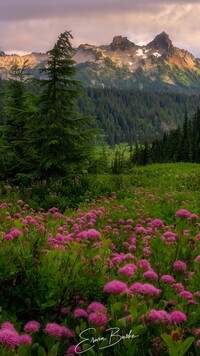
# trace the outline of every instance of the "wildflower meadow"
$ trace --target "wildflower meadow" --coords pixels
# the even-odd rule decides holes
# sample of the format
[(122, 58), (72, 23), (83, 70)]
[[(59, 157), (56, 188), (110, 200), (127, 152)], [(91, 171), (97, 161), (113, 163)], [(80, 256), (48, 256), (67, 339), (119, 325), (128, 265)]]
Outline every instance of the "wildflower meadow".
[[(154, 166), (133, 173), (132, 180), (115, 191), (108, 191), (85, 199), (74, 209), (59, 210), (56, 205), (46, 210), (41, 207), (37, 209), (32, 207), (30, 201), (27, 203), (26, 196), (22, 197), (16, 187), (4, 184), (1, 191), (0, 210), (0, 343), (0, 355), (4, 356), (17, 355), (21, 356), (92, 355), (154, 356), (159, 355), (200, 355), (200, 212), (199, 197), (200, 169), (198, 165), (192, 172), (187, 165), (178, 171), (172, 165), (161, 168)], [(123, 176), (125, 182), (129, 179)]]

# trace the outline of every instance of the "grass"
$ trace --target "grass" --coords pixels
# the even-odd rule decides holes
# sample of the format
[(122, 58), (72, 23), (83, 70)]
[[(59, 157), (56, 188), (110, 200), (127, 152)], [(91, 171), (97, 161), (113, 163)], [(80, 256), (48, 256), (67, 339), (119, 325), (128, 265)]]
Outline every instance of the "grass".
[[(183, 355), (194, 356), (199, 354), (200, 326), (199, 322), (200, 308), (199, 272), (200, 252), (200, 213), (199, 198), (200, 166), (196, 164), (160, 164), (143, 167), (135, 167), (130, 174), (113, 175), (87, 175), (78, 180), (73, 192), (88, 187), (77, 208), (69, 209), (64, 188), (70, 188), (62, 186), (63, 196), (56, 197), (54, 190), (60, 188), (58, 184), (47, 189), (47, 195), (52, 194), (53, 198), (50, 202), (55, 205), (62, 197), (63, 213), (58, 212), (56, 208), (44, 211), (40, 207), (36, 212), (32, 207), (35, 201), (33, 195), (27, 198), (26, 191), (23, 200), (19, 189), (4, 185), (1, 192), (0, 209), (1, 230), (0, 237), (0, 327), (0, 355), (5, 356), (56, 356), (73, 355), (66, 351), (73, 345), (80, 345), (86, 356), (94, 355), (103, 356), (132, 356), (153, 355), (174, 356)], [(40, 330), (31, 334), (26, 343), (22, 342), (25, 323), (35, 320), (40, 324)], [(112, 338), (113, 344), (109, 344), (110, 336), (106, 329), (118, 327), (118, 339)], [(162, 282), (163, 275), (169, 275), (176, 281), (172, 284)], [(182, 218), (175, 216), (182, 208), (190, 215)], [(130, 332), (138, 337), (129, 339)], [(85, 341), (80, 335), (84, 331)], [(77, 316), (81, 311), (85, 316)], [(155, 318), (155, 310), (160, 316)], [(40, 185), (39, 195), (43, 192)], [(92, 343), (95, 338), (98, 342)]]

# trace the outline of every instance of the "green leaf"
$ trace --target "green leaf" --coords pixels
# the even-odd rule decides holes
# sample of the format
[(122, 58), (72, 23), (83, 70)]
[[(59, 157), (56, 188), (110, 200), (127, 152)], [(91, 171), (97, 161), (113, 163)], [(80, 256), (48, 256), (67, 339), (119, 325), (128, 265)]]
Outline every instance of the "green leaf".
[(138, 313), (135, 307), (133, 306), (132, 305), (129, 309), (129, 313), (130, 311), (132, 318), (133, 316), (134, 321), (137, 317), (138, 315)]
[(170, 355), (171, 356), (176, 356), (178, 355), (179, 345), (180, 344), (176, 344), (172, 339), (171, 336), (165, 333), (166, 334), (161, 334), (161, 336), (165, 343), (167, 344)]
[(117, 302), (113, 304), (111, 308), (112, 308), (112, 312), (117, 311), (119, 311), (122, 307), (122, 303), (121, 302)]
[(194, 337), (188, 337), (187, 340), (186, 338), (180, 348), (180, 356), (183, 356), (190, 347), (194, 341), (195, 340)]
[(14, 220), (14, 223), (15, 227), (21, 231), (22, 231), (23, 223), (22, 225), (21, 221), (17, 219), (18, 220)]
[(57, 342), (51, 349), (49, 352), (49, 356), (57, 356), (58, 352), (59, 344), (61, 343)]
[(126, 322), (125, 318), (120, 318), (122, 319), (118, 319), (116, 323), (116, 326), (119, 327), (125, 327), (126, 326)]
[(41, 307), (42, 309), (46, 309), (44, 308), (55, 306), (57, 303), (58, 302), (54, 300), (51, 300), (47, 301), (48, 302), (42, 304)]
[(39, 348), (39, 343), (34, 343), (32, 346), (32, 350), (34, 350), (34, 351)]
[(38, 352), (38, 356), (47, 356), (46, 352), (45, 352), (44, 348), (40, 347), (39, 346)]
[(143, 325), (139, 325), (135, 327), (132, 329), (134, 335), (141, 335), (145, 333), (147, 329), (147, 327)]

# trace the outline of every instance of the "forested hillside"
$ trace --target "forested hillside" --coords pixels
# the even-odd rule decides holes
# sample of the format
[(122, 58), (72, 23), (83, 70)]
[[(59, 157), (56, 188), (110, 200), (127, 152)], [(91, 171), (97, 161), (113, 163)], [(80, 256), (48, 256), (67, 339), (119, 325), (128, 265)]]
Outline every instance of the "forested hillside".
[(104, 130), (106, 140), (111, 146), (121, 142), (127, 142), (131, 144), (137, 140), (138, 142), (151, 141), (157, 137), (161, 137), (163, 133), (177, 127), (183, 123), (184, 119), (184, 114), (187, 110), (188, 115), (193, 115), (199, 103), (199, 96), (195, 95), (189, 95), (177, 93), (147, 92), (135, 90), (102, 89), (86, 88), (84, 96), (79, 98), (79, 110), (85, 115), (90, 115), (95, 116), (97, 125)]

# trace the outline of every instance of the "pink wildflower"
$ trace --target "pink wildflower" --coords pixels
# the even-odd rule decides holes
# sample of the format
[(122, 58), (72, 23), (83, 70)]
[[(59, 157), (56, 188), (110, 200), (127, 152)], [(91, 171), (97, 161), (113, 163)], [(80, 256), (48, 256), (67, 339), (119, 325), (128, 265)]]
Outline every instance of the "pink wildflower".
[(148, 261), (145, 259), (141, 260), (140, 261), (139, 259), (138, 264), (140, 267), (141, 268), (145, 271), (152, 269), (151, 268), (149, 261)]
[(180, 296), (188, 300), (192, 299), (193, 297), (192, 293), (189, 291), (183, 290), (185, 291), (180, 292)]
[(126, 223), (134, 223), (134, 220), (130, 218), (126, 220)]
[(62, 336), (65, 336), (70, 338), (71, 337), (75, 337), (75, 333), (71, 330), (65, 326), (61, 326), (62, 330)]
[(32, 332), (36, 331), (35, 332), (39, 331), (40, 327), (40, 323), (36, 321), (29, 321), (29, 323), (28, 321), (24, 327), (24, 331), (27, 332)]
[(170, 231), (166, 231), (162, 236), (163, 241), (164, 240), (167, 240), (169, 242), (174, 242), (176, 239), (177, 234), (176, 236), (176, 234)]
[(198, 291), (194, 293), (195, 298), (196, 297), (200, 297), (200, 291)]
[(7, 234), (3, 233), (3, 238), (7, 240), (13, 240), (14, 238), (12, 234), (10, 233)]
[(199, 255), (195, 258), (195, 262), (196, 262), (200, 263), (200, 255)]
[(94, 229), (89, 229), (87, 232), (87, 238), (89, 238), (96, 239), (100, 237), (100, 235), (99, 231), (98, 231)]
[(115, 253), (114, 252), (112, 259), (113, 263), (117, 263), (116, 264), (120, 263), (125, 259), (125, 255), (122, 253), (119, 254)]
[(133, 318), (131, 314), (130, 314), (126, 316), (125, 317), (126, 322), (132, 322), (133, 320)]
[(80, 346), (78, 345), (71, 345), (67, 350), (67, 352), (65, 356), (74, 356), (78, 354), (79, 352), (80, 354), (82, 350)]
[(190, 217), (189, 215), (188, 220), (192, 221), (198, 219), (198, 216), (195, 214), (190, 214)]
[(92, 303), (88, 305), (87, 310), (89, 312), (95, 312), (99, 311), (103, 313), (106, 313), (107, 311), (106, 307), (102, 304), (98, 302), (92, 302)]
[(20, 345), (21, 343), (26, 344), (32, 344), (32, 337), (30, 335), (26, 334), (23, 334), (19, 336), (20, 341)]
[(146, 235), (147, 231), (144, 227), (138, 226), (136, 226), (134, 230), (137, 232), (135, 233), (142, 233), (140, 234), (145, 233)]
[(169, 284), (176, 282), (175, 281), (174, 277), (170, 275), (164, 275), (162, 276), (161, 277), (161, 281), (162, 281)]
[(74, 318), (83, 318), (83, 317), (87, 318), (88, 315), (86, 311), (85, 310), (80, 308), (81, 309), (76, 309), (73, 314)]
[(3, 203), (0, 205), (0, 209), (2, 209), (8, 206), (8, 204), (7, 203)]
[(164, 310), (157, 310), (151, 309), (151, 310), (147, 319), (148, 321), (152, 321), (158, 323), (163, 323), (168, 322), (170, 321), (170, 317), (168, 313)]
[(175, 310), (176, 311), (171, 312), (170, 314), (170, 318), (171, 322), (176, 323), (178, 323), (183, 322), (187, 320), (187, 317), (183, 312)]
[(156, 219), (152, 221), (151, 224), (153, 227), (157, 227), (162, 228), (164, 227), (164, 225), (163, 221), (159, 219)]
[(198, 304), (195, 300), (191, 299), (189, 299), (188, 302), (188, 304), (193, 305), (197, 305)]
[(62, 326), (56, 323), (47, 323), (45, 327), (44, 332), (45, 332), (52, 335), (56, 337), (61, 337), (63, 335), (63, 331)]
[(100, 237), (100, 233), (96, 230), (94, 229), (90, 229), (85, 231), (80, 232), (77, 236), (84, 239), (86, 238), (93, 239), (98, 239)]
[(156, 288), (154, 285), (150, 284), (147, 283), (143, 284), (139, 282), (134, 283), (131, 287), (130, 290), (134, 292), (146, 295), (146, 294), (155, 295), (156, 295), (156, 296), (160, 294), (161, 290)]
[(176, 305), (175, 301), (171, 300), (169, 300), (168, 303), (170, 305)]
[(196, 336), (200, 336), (200, 328), (199, 328), (195, 330), (195, 334)]
[(172, 285), (179, 294), (181, 292), (184, 291), (184, 287), (182, 283), (175, 283)]
[(95, 324), (99, 326), (105, 326), (107, 322), (107, 316), (105, 314), (99, 313), (91, 313), (88, 318), (88, 321)]
[(109, 293), (120, 294), (126, 292), (128, 288), (126, 283), (125, 283), (117, 280), (113, 280), (113, 281), (107, 283), (104, 287), (104, 292)]
[(188, 236), (189, 234), (189, 230), (187, 229), (186, 228), (183, 232), (184, 237), (185, 236)]
[(14, 237), (18, 237), (22, 236), (22, 232), (21, 231), (17, 229), (14, 229), (10, 231), (10, 234)]
[(126, 223), (125, 222), (125, 220), (123, 219), (119, 219), (119, 223), (122, 224)]
[(61, 313), (65, 315), (69, 314), (69, 310), (65, 307), (62, 307), (61, 309)]
[(187, 266), (184, 262), (180, 261), (175, 261), (173, 264), (174, 269), (184, 271), (187, 269)]
[(124, 274), (128, 277), (132, 277), (134, 275), (134, 271), (138, 268), (135, 265), (130, 263), (131, 264), (126, 264), (126, 265), (120, 268), (119, 267), (118, 273), (123, 274)]
[(181, 210), (177, 211), (175, 215), (176, 217), (187, 218), (191, 215), (191, 213), (185, 209), (179, 209)]
[(6, 329), (15, 330), (15, 329), (14, 325), (10, 322), (4, 322), (1, 327), (2, 330)]
[(7, 347), (12, 348), (18, 347), (20, 343), (20, 338), (18, 333), (14, 328), (14, 330), (9, 328), (5, 328), (0, 330), (0, 342), (5, 344)]
[(151, 253), (150, 249), (146, 247), (146, 248), (143, 249), (143, 252), (145, 256), (150, 256), (151, 254)]
[(149, 270), (143, 273), (143, 277), (154, 279), (157, 279), (158, 277), (158, 276), (156, 272), (152, 270)]

